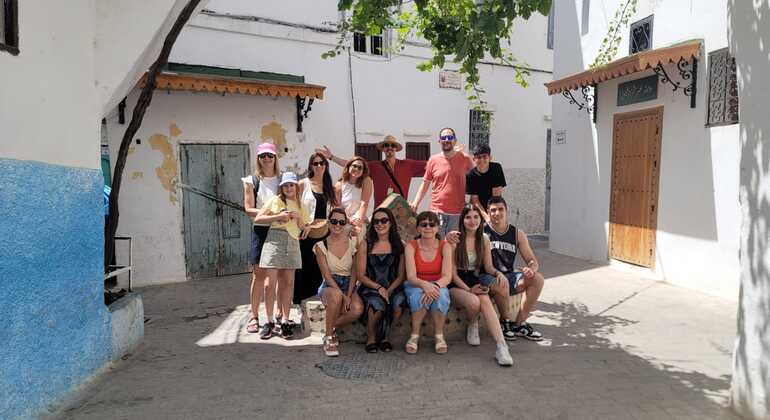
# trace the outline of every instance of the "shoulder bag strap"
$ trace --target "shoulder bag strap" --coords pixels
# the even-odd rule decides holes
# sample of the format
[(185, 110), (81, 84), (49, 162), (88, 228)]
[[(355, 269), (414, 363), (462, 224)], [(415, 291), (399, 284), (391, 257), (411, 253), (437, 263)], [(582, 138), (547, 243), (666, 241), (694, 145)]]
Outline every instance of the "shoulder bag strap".
[(395, 177), (390, 167), (387, 163), (388, 162), (384, 160), (380, 162), (390, 177), (391, 179), (398, 189), (401, 196), (405, 198), (407, 198), (404, 193), (402, 188)]

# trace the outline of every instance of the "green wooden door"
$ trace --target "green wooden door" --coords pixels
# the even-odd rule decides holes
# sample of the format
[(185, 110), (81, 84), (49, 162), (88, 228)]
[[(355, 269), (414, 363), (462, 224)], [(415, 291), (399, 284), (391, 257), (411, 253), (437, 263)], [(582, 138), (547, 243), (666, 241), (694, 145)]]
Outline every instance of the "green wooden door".
[[(249, 271), (248, 262), (251, 222), (241, 210), (235, 209), (209, 197), (184, 189), (183, 194), (184, 233), (187, 273), (189, 278), (202, 278), (244, 273)], [(221, 199), (240, 204), (243, 198), (243, 188), (240, 178), (249, 172), (249, 152), (248, 145), (214, 144), (181, 144), (182, 183)]]

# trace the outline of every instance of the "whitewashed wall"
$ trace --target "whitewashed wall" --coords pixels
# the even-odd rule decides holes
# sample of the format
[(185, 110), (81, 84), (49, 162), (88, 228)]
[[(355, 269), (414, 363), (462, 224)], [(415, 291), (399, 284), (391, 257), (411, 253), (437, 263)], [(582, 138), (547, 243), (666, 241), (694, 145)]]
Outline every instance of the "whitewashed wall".
[[(557, 252), (598, 261), (607, 261), (608, 245), (612, 120), (614, 114), (664, 105), (660, 177), (656, 269), (648, 274), (684, 286), (733, 299), (738, 295), (738, 259), (740, 214), (738, 201), (740, 144), (737, 125), (705, 129), (708, 63), (705, 57), (710, 51), (726, 47), (726, 6), (723, 1), (667, 2), (640, 0), (637, 13), (632, 22), (654, 13), (653, 49), (689, 39), (704, 39), (705, 53), (699, 64), (697, 108), (689, 109), (689, 98), (663, 84), (659, 85), (657, 100), (621, 107), (616, 106), (617, 84), (655, 73), (649, 71), (603, 83), (599, 87), (599, 107), (597, 124), (593, 125), (587, 113), (578, 111), (559, 95), (553, 97), (554, 131), (566, 130), (566, 144), (553, 144), (551, 248)], [(581, 1), (557, 1), (554, 67), (556, 79), (584, 70), (593, 61), (608, 24), (620, 1), (592, 1), (588, 34), (581, 36)], [(628, 55), (628, 33), (626, 28), (617, 58)]]
[[(99, 168), (99, 116), (94, 86), (94, 50), (90, 47), (95, 35), (95, 9), (93, 0), (76, 0), (68, 7), (61, 7), (54, 13), (49, 12), (50, 5), (40, 1), (24, 2), (23, 11), (19, 13), (20, 53), (17, 57), (4, 52), (0, 53), (0, 125), (2, 129), (0, 144), (0, 157), (34, 161), (84, 168)], [(51, 72), (56, 72), (58, 77), (51, 77)]]
[[(182, 203), (182, 192), (172, 186), (180, 180), (181, 169), (179, 143), (240, 143), (249, 145), (252, 169), (255, 165), (256, 145), (263, 142), (262, 127), (274, 123), (280, 124), (286, 131), (287, 141), (299, 145), (281, 161), (282, 168), (303, 159), (302, 167), (306, 165), (308, 155), (297, 138), (294, 99), (287, 98), (183, 92), (157, 92), (147, 113), (141, 128), (132, 144), (126, 164), (120, 198), (120, 223), (117, 234), (132, 236), (134, 267), (132, 282), (137, 286), (182, 281), (186, 280)], [(110, 141), (111, 162), (115, 162), (121, 139), (126, 126), (118, 123), (117, 113), (108, 115), (108, 133)], [(132, 109), (138, 96), (136, 89), (127, 100), (128, 109)]]

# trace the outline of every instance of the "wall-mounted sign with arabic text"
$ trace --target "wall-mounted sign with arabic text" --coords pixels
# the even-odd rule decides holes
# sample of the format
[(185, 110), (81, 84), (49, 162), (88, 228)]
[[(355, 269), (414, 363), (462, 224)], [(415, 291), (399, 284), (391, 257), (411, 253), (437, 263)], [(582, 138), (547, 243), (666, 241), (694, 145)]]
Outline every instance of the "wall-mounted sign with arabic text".
[(622, 106), (657, 99), (658, 87), (658, 75), (653, 75), (651, 76), (622, 83), (618, 85), (617, 104), (618, 106)]

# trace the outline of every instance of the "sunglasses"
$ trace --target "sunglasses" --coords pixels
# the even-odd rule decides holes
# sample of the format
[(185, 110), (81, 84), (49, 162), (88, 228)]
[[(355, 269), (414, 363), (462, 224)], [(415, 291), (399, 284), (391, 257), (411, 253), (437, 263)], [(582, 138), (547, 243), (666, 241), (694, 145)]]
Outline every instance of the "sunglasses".
[(347, 221), (343, 219), (331, 219), (330, 218), (329, 223), (333, 225), (345, 226), (347, 223)]
[(361, 170), (363, 169), (363, 166), (358, 164), (354, 164), (350, 165), (351, 170), (352, 169)]
[(272, 154), (268, 153), (265, 153), (258, 155), (258, 158), (261, 159), (273, 158), (276, 157)]
[(372, 222), (372, 224), (375, 225), (382, 224), (380, 225), (385, 225), (389, 223), (390, 221), (391, 220), (387, 217), (382, 217), (384, 218), (374, 219), (373, 217)]
[(381, 147), (386, 148), (397, 148), (397, 145), (392, 143), (386, 143)]
[(441, 135), (440, 137), (440, 141), (454, 141), (455, 139), (455, 135)]
[(418, 225), (421, 228), (433, 228), (437, 226), (437, 224), (432, 222), (423, 222)]
[(316, 161), (312, 162), (312, 165), (318, 167), (322, 166), (326, 166), (326, 162), (324, 161)]

